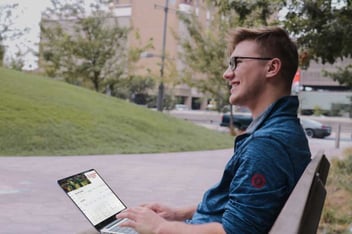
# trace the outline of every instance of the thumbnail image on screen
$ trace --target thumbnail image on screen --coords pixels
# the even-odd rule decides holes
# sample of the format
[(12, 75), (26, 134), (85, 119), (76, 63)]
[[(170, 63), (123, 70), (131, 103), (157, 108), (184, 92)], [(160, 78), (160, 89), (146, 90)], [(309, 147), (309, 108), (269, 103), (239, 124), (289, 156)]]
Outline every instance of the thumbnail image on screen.
[(80, 188), (91, 183), (89, 179), (83, 174), (79, 174), (72, 177), (71, 177), (64, 181), (60, 183), (60, 185), (67, 193)]

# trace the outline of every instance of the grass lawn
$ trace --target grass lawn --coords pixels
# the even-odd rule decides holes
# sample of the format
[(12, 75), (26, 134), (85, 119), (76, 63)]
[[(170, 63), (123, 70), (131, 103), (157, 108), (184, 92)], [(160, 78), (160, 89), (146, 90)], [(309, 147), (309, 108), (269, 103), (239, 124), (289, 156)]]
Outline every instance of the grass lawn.
[(210, 130), (176, 118), (169, 115), (152, 110), (116, 98), (47, 78), (6, 69), (0, 67), (0, 155), (6, 156), (49, 155), (79, 155), (102, 154), (169, 152), (207, 150), (233, 147), (233, 139), (230, 135)]

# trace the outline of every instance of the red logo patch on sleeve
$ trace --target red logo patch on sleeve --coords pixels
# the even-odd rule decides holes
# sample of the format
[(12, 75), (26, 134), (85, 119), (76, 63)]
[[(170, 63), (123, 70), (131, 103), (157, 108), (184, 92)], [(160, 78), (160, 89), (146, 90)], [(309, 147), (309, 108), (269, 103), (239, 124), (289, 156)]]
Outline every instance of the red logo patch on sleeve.
[(253, 187), (257, 188), (261, 188), (266, 184), (266, 180), (264, 176), (265, 175), (259, 174), (254, 174), (251, 179), (251, 183)]

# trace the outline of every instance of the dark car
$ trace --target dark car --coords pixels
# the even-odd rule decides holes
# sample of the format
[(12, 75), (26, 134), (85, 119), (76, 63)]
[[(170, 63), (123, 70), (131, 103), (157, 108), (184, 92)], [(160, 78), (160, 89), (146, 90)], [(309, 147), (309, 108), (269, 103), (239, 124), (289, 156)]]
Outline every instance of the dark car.
[[(246, 129), (250, 124), (252, 122), (252, 118), (250, 114), (234, 114), (232, 119), (233, 125), (236, 128), (242, 131)], [(222, 119), (220, 125), (220, 126), (229, 127), (230, 125), (230, 121), (231, 117), (230, 114), (224, 114), (222, 115)]]
[(331, 126), (325, 125), (315, 120), (303, 118), (301, 118), (301, 124), (307, 136), (313, 138), (323, 138), (330, 135), (331, 133)]

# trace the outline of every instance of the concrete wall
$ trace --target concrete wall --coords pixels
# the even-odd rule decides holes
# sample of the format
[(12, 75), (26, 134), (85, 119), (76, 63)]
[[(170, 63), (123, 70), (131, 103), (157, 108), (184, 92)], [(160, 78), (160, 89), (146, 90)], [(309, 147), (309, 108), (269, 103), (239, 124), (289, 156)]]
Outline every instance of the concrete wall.
[(299, 93), (300, 104), (300, 108), (303, 109), (313, 109), (318, 106), (322, 109), (325, 110), (330, 110), (333, 103), (334, 104), (351, 104), (350, 96), (351, 98), (352, 96), (352, 92), (344, 92), (324, 91), (303, 91)]

